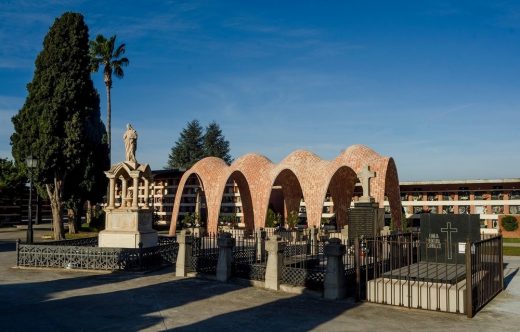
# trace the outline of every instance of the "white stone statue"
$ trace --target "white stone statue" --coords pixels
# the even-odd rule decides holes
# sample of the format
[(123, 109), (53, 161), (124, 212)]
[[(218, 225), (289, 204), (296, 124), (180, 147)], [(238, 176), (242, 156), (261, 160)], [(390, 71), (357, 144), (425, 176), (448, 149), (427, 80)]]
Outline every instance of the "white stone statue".
[(129, 124), (127, 124), (127, 129), (123, 137), (125, 144), (125, 151), (126, 161), (137, 163), (136, 158), (137, 139), (138, 137), (136, 130)]

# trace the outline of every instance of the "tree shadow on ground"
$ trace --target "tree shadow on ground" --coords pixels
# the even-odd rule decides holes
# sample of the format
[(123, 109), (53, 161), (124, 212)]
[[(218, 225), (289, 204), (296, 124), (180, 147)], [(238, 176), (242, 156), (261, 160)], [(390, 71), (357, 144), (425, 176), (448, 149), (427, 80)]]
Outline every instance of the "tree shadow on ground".
[(0, 243), (0, 252), (4, 252), (13, 251), (16, 249), (16, 241), (14, 240), (1, 240)]
[(519, 268), (517, 268), (515, 269), (504, 276), (504, 289), (507, 289), (509, 285), (518, 272), (519, 270)]
[[(174, 308), (229, 292), (239, 290), (242, 286), (210, 282), (194, 278), (180, 279), (164, 282), (164, 277), (153, 275), (125, 278), (126, 276), (99, 275), (93, 276), (55, 280), (50, 281), (0, 285), (2, 300), (0, 304), (0, 330), (6, 331), (29, 330), (55, 331), (60, 330), (102, 330), (135, 331), (154, 326), (163, 322), (159, 311)], [(162, 281), (155, 284), (148, 284), (155, 279)], [(149, 276), (152, 280), (146, 280)]]
[(212, 331), (271, 331), (275, 330), (286, 331), (306, 331), (314, 329), (327, 322), (341, 315), (346, 311), (354, 308), (360, 304), (350, 300), (329, 301), (322, 299), (310, 297), (306, 295), (298, 295), (288, 298), (280, 299), (264, 304), (256, 306), (222, 314), (187, 325), (181, 327), (169, 329), (172, 331), (201, 331), (205, 330)]
[[(148, 328), (164, 330), (174, 327), (183, 330), (256, 330), (275, 327), (287, 330), (307, 330), (317, 327), (356, 305), (349, 301), (327, 301), (305, 295), (294, 296), (241, 285), (194, 278), (175, 279), (171, 268), (147, 274), (119, 273), (73, 277), (62, 271), (52, 271), (50, 276), (56, 275), (58, 279), (44, 281), (15, 283), (18, 276), (26, 280), (34, 279), (28, 273), (41, 274), (41, 271), (29, 271), (11, 270), (15, 275), (8, 278), (8, 282), (2, 277), (0, 288), (1, 299), (0, 304), (0, 331), (34, 330), (52, 331), (89, 330), (136, 331)], [(256, 297), (261, 300), (251, 301), (251, 297)]]

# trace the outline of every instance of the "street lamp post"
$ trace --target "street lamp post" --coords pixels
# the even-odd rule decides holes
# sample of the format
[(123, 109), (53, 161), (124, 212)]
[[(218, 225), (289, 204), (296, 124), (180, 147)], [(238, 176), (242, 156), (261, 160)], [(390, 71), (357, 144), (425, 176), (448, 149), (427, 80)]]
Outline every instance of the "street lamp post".
[(33, 234), (32, 211), (32, 172), (33, 168), (37, 167), (37, 159), (33, 158), (32, 153), (30, 156), (26, 158), (26, 163), (29, 173), (29, 179), (30, 189), (29, 194), (28, 217), (28, 222), (27, 233), (26, 242), (30, 244), (34, 243), (33, 242)]

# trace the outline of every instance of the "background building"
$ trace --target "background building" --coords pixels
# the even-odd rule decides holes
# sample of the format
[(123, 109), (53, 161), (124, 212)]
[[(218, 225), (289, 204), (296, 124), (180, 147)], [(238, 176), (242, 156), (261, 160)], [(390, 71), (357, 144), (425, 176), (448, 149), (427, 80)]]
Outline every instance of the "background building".
[[(520, 215), (520, 178), (513, 179), (433, 181), (409, 182), (400, 182), (401, 200), (404, 212), (407, 218), (418, 220), (421, 213), (463, 214), (465, 213), (480, 214), (482, 227), (497, 228), (498, 216), (507, 214)], [(154, 206), (161, 223), (170, 224), (174, 198), (177, 190), (177, 186), (184, 172), (183, 170), (162, 170), (153, 172), (155, 176), (153, 185), (154, 199)], [(236, 218), (237, 223), (241, 223), (242, 215), (242, 207), (238, 186), (232, 182), (228, 182), (224, 194), (220, 216)], [(182, 197), (179, 218), (183, 218), (186, 214), (195, 212), (198, 185), (196, 180), (187, 186)], [(322, 218), (328, 219), (334, 217), (334, 205), (329, 194), (324, 199)], [(300, 204), (299, 215), (303, 220), (306, 216), (306, 207), (303, 200)], [(361, 187), (357, 184), (353, 201), (357, 200), (362, 194)], [(390, 218), (388, 201), (385, 201), (386, 219)]]

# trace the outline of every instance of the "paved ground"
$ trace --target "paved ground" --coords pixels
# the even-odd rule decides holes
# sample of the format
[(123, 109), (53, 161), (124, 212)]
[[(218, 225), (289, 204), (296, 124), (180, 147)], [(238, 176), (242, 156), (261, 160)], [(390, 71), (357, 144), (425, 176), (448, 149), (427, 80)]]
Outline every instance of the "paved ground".
[(444, 331), (450, 329), (460, 331), (518, 331), (520, 324), (520, 257), (506, 257), (507, 266), (505, 270), (507, 288), (471, 320), (462, 315), (447, 314), (364, 303), (359, 305), (348, 301), (328, 301), (305, 295), (295, 295), (249, 287), (190, 278), (183, 279), (174, 277), (170, 268), (148, 274), (134, 274), (122, 273), (100, 274), (51, 270), (23, 270), (10, 268), (15, 264), (14, 239), (25, 235), (19, 232), (0, 232), (0, 331), (51, 331), (92, 330), (101, 331), (174, 330), (197, 331), (268, 331), (272, 330), (303, 331), (310, 330), (333, 331), (403, 330)]

